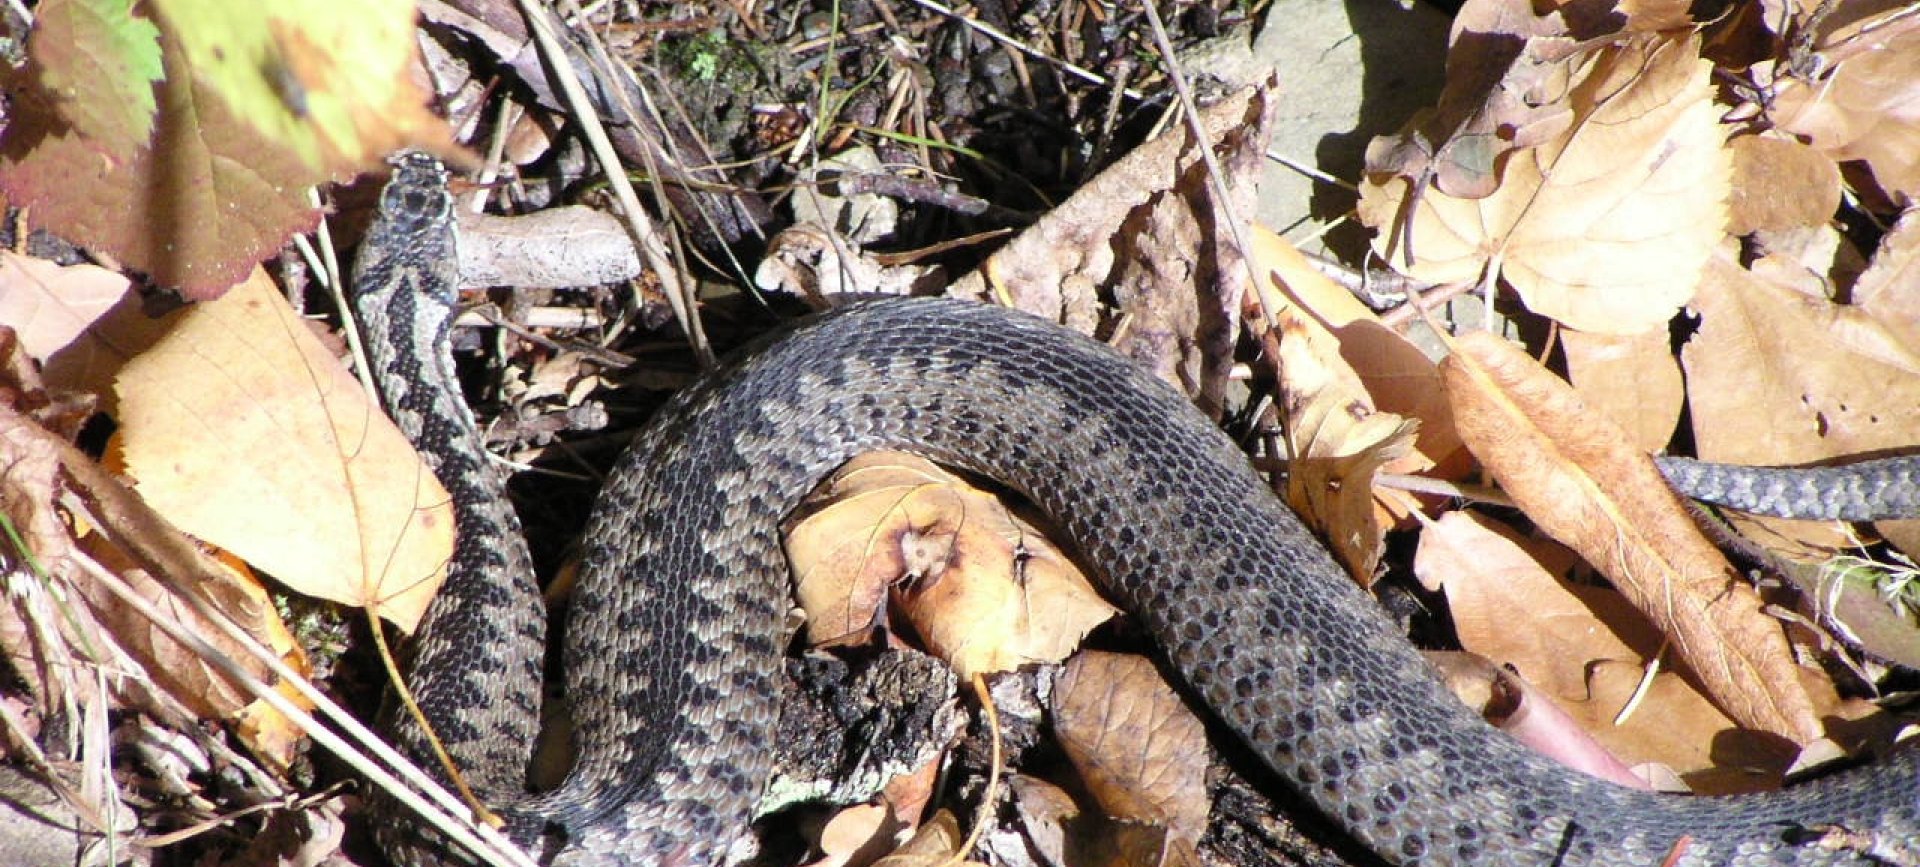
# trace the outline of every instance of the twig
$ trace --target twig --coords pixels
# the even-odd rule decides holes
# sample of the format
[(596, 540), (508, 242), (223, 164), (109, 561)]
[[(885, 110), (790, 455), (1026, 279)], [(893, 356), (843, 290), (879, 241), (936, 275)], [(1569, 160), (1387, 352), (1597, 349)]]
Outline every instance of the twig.
[(707, 342), (676, 262), (670, 254), (657, 229), (643, 210), (607, 135), (606, 130), (553, 31), (549, 8), (528, 0), (517, 0), (549, 70), (559, 85), (608, 181), (641, 254), (655, 274), (696, 356), (704, 367), (714, 366), (715, 358), (711, 347)]

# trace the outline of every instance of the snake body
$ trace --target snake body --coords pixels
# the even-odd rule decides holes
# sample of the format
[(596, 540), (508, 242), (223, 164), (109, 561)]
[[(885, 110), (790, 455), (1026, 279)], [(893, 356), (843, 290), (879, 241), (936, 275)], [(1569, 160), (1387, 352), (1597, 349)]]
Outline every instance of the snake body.
[[(1193, 694), (1324, 812), (1390, 862), (1438, 864), (1663, 864), (1812, 864), (1865, 862), (1859, 851), (1808, 845), (1809, 831), (1834, 826), (1895, 846), (1920, 836), (1920, 765), (1913, 754), (1771, 795), (1692, 799), (1629, 791), (1563, 768), (1495, 732), (1460, 704), (1294, 514), (1275, 498), (1233, 443), (1177, 393), (1105, 347), (1018, 312), (960, 301), (895, 299), (863, 303), (823, 315), (677, 396), (618, 462), (595, 507), (564, 651), (578, 760), (558, 791), (528, 796), (520, 785), (538, 668), (523, 656), (538, 637), (530, 588), (483, 571), (432, 609), (410, 679), (458, 758), (476, 769), (532, 847), (565, 864), (715, 864), (744, 828), (765, 776), (788, 582), (778, 525), (819, 478), (859, 452), (887, 448), (907, 450), (1005, 482), (1047, 514), (1114, 599), (1142, 623)], [(375, 247), (392, 255), (361, 268), (362, 309), (451, 304), (447, 291), (419, 293), (435, 247), (415, 241)], [(387, 204), (435, 212), (430, 166), (401, 161)], [(397, 339), (444, 339), (445, 323), (424, 326), (376, 309), (372, 315)], [(376, 358), (375, 366), (421, 366), (424, 350)], [(402, 861), (429, 857), (403, 848)]]

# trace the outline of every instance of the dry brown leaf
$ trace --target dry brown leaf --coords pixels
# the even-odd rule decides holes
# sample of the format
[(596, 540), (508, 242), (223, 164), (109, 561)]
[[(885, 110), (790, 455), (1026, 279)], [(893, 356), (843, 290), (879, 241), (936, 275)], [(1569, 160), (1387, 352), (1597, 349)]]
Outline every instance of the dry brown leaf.
[(974, 489), (920, 457), (882, 451), (855, 458), (828, 480), (787, 535), (787, 553), (796, 578), (796, 596), (808, 615), (809, 641), (820, 643), (838, 640), (878, 624), (884, 612), (888, 589), (906, 582), (900, 605), (931, 653), (949, 663), (962, 678), (1066, 657), (1087, 631), (1115, 614), (1065, 556), (1031, 526), (1016, 519), (996, 498)]
[(1471, 0), (1461, 5), (1450, 33), (1446, 84), (1435, 109), (1419, 111), (1398, 135), (1374, 138), (1365, 151), (1365, 169), (1368, 174), (1392, 174), (1418, 179), (1452, 197), (1482, 199), (1497, 190), (1496, 164), (1513, 149), (1534, 147), (1563, 132), (1573, 119), (1570, 107), (1557, 97), (1566, 90), (1567, 58), (1578, 49), (1559, 14), (1534, 15), (1532, 7), (1498, 0)]
[[(958, 819), (949, 811), (941, 810), (917, 830), (914, 835), (889, 855), (874, 862), (874, 867), (938, 867), (947, 863), (958, 850), (966, 835), (961, 831)], [(967, 859), (954, 867), (986, 867), (978, 862)]]
[(1629, 442), (1625, 433), (1583, 403), (1569, 387), (1517, 349), (1494, 335), (1474, 332), (1455, 341), (1455, 352), (1441, 365), (1463, 439), (1530, 518), (1601, 571), (1670, 638), (1679, 656), (1722, 709), (1742, 724), (1806, 743), (1821, 736), (1820, 722), (1778, 623), (1762, 613), (1760, 599), (1698, 530), (1647, 457)]
[(868, 864), (887, 852), (901, 827), (884, 804), (862, 804), (839, 810), (821, 829), (817, 847), (822, 854), (820, 858), (808, 863), (807, 867), (843, 867), (850, 864)]
[(1910, 202), (1920, 190), (1920, 16), (1909, 5), (1842, 28), (1824, 39), (1819, 51), (1824, 74), (1813, 81), (1784, 77), (1776, 81), (1769, 116), (1777, 128), (1800, 137), (1838, 162), (1861, 160), (1870, 166), (1881, 188)]
[(1852, 295), (1855, 305), (1881, 327), (1893, 334), (1896, 341), (1903, 346), (1920, 346), (1920, 292), (1912, 291), (1912, 287), (1920, 284), (1920, 209), (1907, 211), (1882, 238), (1867, 270), (1861, 274), (1853, 286)]
[(1332, 340), (1321, 344), (1319, 335), (1313, 336), (1315, 351), (1333, 350), (1363, 388), (1374, 409), (1417, 421), (1419, 430), (1412, 454), (1391, 461), (1382, 469), (1397, 473), (1416, 473), (1462, 464), (1463, 450), (1446, 401), (1437, 364), (1405, 336), (1382, 324), (1353, 294), (1326, 277), (1283, 237), (1257, 224), (1248, 230), (1256, 274), (1257, 301), (1261, 310), (1295, 309)]
[(1007, 775), (1007, 781), (1019, 818), (1020, 826), (1030, 844), (1040, 855), (1045, 865), (1066, 865), (1069, 825), (1077, 829), (1082, 823), (1077, 821), (1081, 814), (1079, 806), (1064, 789), (1045, 780), (1017, 773)]
[[(947, 294), (1013, 306), (1091, 336), (1111, 327), (1115, 347), (1188, 395), (1208, 413), (1219, 413), (1238, 328), (1236, 301), (1246, 295), (1245, 274), (1235, 243), (1215, 233), (1230, 222), (1186, 123), (1180, 123), (1118, 160), (990, 257), (979, 269), (953, 282)], [(1248, 88), (1200, 111), (1200, 119), (1239, 214), (1251, 214), (1253, 190), (1263, 163), (1273, 104), (1268, 88)], [(1110, 301), (1118, 313), (1110, 321), (1100, 307)]]
[[(1413, 453), (1418, 424), (1395, 414), (1375, 411), (1370, 385), (1428, 386), (1428, 396), (1438, 396), (1437, 368), (1417, 353), (1365, 314), (1353, 311), (1352, 297), (1307, 267), (1297, 251), (1277, 236), (1261, 229), (1255, 236), (1254, 257), (1261, 275), (1259, 306), (1250, 304), (1283, 390), (1291, 455), (1287, 499), (1330, 543), (1349, 574), (1364, 586), (1371, 584), (1383, 547), (1384, 531), (1413, 507), (1407, 499), (1381, 500), (1371, 481), (1385, 467), (1409, 473), (1432, 467), (1427, 455)], [(1347, 351), (1380, 350), (1373, 366), (1376, 378), (1365, 383), (1341, 353)], [(1458, 447), (1445, 413), (1435, 413), (1443, 431), (1428, 442), (1436, 452)], [(1391, 392), (1412, 408), (1431, 411), (1431, 405), (1402, 390)], [(1303, 306), (1302, 297), (1319, 303), (1319, 309)]]
[(221, 298), (190, 307), (171, 319), (166, 334), (124, 366), (115, 379), (120, 448), (141, 495), (184, 531), (241, 557), (302, 593), (351, 605), (366, 606), (410, 632), (444, 576), (452, 544), (453, 525), (450, 498), (415, 452), (278, 293), (263, 271), (253, 277)]
[[(1798, 266), (1769, 258), (1758, 261), (1750, 272), (1723, 255), (1712, 259), (1694, 306), (1701, 318), (1699, 331), (1683, 351), (1695, 443), (1701, 458), (1734, 464), (1797, 465), (1907, 447), (1920, 440), (1920, 355), (1914, 354), (1900, 326), (1870, 310), (1832, 304), (1816, 294), (1820, 282)], [(1817, 557), (1852, 544), (1851, 534), (1839, 524), (1753, 519), (1742, 528), (1760, 525), (1809, 549), (1795, 553)], [(1881, 522), (1880, 529), (1892, 538), (1911, 531), (1912, 522)]]
[(1170, 829), (1163, 826), (1112, 822), (1083, 831), (1079, 829), (1072, 839), (1066, 862), (1074, 867), (1201, 867), (1205, 863), (1200, 858), (1193, 842), (1179, 837)]
[(1058, 741), (1092, 796), (1108, 816), (1166, 827), (1176, 838), (1194, 843), (1204, 831), (1210, 804), (1205, 788), (1206, 744), (1203, 725), (1145, 657), (1089, 651), (1076, 656), (1064, 669), (1055, 687), (1050, 708)]
[(1466, 282), (1495, 272), (1513, 286), (1530, 309), (1585, 331), (1630, 334), (1659, 327), (1689, 298), (1703, 262), (1723, 233), (1730, 166), (1707, 79), (1712, 63), (1698, 58), (1699, 37), (1633, 34), (1573, 56), (1564, 98), (1574, 117), (1566, 129), (1537, 147), (1514, 150), (1500, 163), (1499, 188), (1484, 198), (1457, 198), (1428, 187), (1415, 196), (1416, 178), (1382, 173), (1371, 174), (1361, 188), (1360, 218), (1377, 231), (1374, 248), (1396, 268), (1427, 282)]
[[(1662, 669), (1621, 725), (1613, 724), (1640, 686), (1648, 661), (1661, 651), (1661, 636), (1616, 591), (1568, 584), (1543, 565), (1538, 549), (1553, 548), (1546, 556), (1558, 560), (1565, 556), (1557, 547), (1521, 542), (1510, 530), (1479, 515), (1457, 512), (1443, 516), (1422, 533), (1414, 569), (1424, 580), (1441, 574), (1461, 646), (1516, 672), (1567, 711), (1613, 755), (1628, 764), (1659, 762), (1681, 774), (1697, 792), (1726, 792), (1739, 782), (1747, 788), (1778, 784), (1778, 775), (1792, 759), (1769, 735), (1742, 732), (1672, 668)], [(1766, 767), (1772, 776), (1755, 772)]]
[(1741, 136), (1729, 141), (1733, 169), (1727, 233), (1741, 236), (1757, 231), (1778, 231), (1824, 224), (1833, 217), (1841, 201), (1841, 176), (1837, 163), (1802, 142), (1769, 136)]
[(1680, 366), (1670, 347), (1667, 333), (1661, 329), (1628, 336), (1597, 334), (1566, 329), (1560, 332), (1570, 382), (1583, 399), (1630, 433), (1631, 440), (1645, 452), (1664, 451), (1677, 428), (1685, 395)]

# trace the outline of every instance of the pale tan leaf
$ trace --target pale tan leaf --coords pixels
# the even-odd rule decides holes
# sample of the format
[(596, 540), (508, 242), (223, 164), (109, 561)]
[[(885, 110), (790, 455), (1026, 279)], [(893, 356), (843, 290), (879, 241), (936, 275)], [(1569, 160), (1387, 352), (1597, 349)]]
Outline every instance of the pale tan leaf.
[(1646, 452), (1663, 451), (1675, 432), (1686, 395), (1679, 365), (1671, 350), (1667, 333), (1659, 330), (1624, 336), (1589, 333), (1567, 329), (1560, 334), (1566, 358), (1569, 380), (1583, 399), (1629, 432), (1634, 443)]
[(843, 867), (850, 864), (867, 864), (889, 851), (900, 826), (884, 804), (860, 804), (840, 810), (821, 829), (817, 845), (822, 857), (808, 863), (806, 867)]
[[(950, 811), (942, 810), (917, 829), (914, 835), (890, 854), (874, 862), (874, 867), (937, 867), (948, 864), (966, 838), (960, 827), (958, 819)], [(974, 861), (968, 860), (957, 863), (953, 867), (985, 867)]]
[(1455, 351), (1442, 365), (1463, 439), (1531, 519), (1604, 573), (1631, 602), (1657, 624), (1718, 706), (1745, 726), (1770, 731), (1802, 744), (1821, 736), (1821, 727), (1814, 706), (1798, 682), (1798, 669), (1778, 623), (1762, 613), (1760, 599), (1698, 530), (1645, 454), (1634, 447), (1621, 430), (1589, 408), (1566, 385), (1513, 346), (1492, 335), (1477, 332), (1456, 340)]
[(1530, 309), (1584, 331), (1630, 334), (1659, 327), (1689, 298), (1703, 262), (1723, 232), (1730, 165), (1707, 78), (1712, 64), (1698, 57), (1698, 37), (1632, 33), (1567, 58), (1574, 65), (1564, 97), (1574, 117), (1562, 133), (1536, 147), (1512, 151), (1500, 165), (1499, 188), (1482, 199), (1456, 198), (1427, 187), (1411, 198), (1417, 179), (1377, 172), (1363, 183), (1360, 216), (1376, 230), (1375, 249), (1396, 268), (1428, 282), (1473, 282), (1495, 272), (1513, 286)]
[(131, 282), (124, 275), (93, 265), (64, 266), (0, 249), (0, 322), (15, 329), (28, 355), (43, 360), (77, 340), (87, 327), (130, 292)]
[(1446, 575), (1444, 586), (1461, 646), (1517, 673), (1568, 713), (1612, 754), (1627, 764), (1662, 763), (1679, 773), (1699, 792), (1723, 792), (1743, 781), (1746, 788), (1776, 784), (1792, 758), (1770, 735), (1741, 731), (1671, 667), (1662, 669), (1620, 725), (1614, 724), (1636, 694), (1649, 662), (1661, 651), (1660, 635), (1616, 591), (1570, 584), (1556, 577), (1562, 565), (1545, 566), (1542, 556), (1563, 562), (1568, 555), (1555, 545), (1519, 541), (1511, 531), (1480, 515), (1458, 512), (1443, 516), (1423, 532), (1414, 570), (1426, 580), (1435, 573)]
[[(1258, 305), (1250, 309), (1283, 391), (1292, 458), (1288, 475), (1287, 499), (1330, 543), (1352, 577), (1364, 586), (1370, 584), (1383, 549), (1384, 534), (1398, 515), (1378, 501), (1371, 480), (1387, 465), (1407, 473), (1433, 467), (1427, 455), (1413, 453), (1417, 422), (1375, 409), (1369, 386), (1428, 384), (1428, 399), (1436, 395), (1437, 369), (1367, 315), (1355, 311), (1351, 296), (1307, 268), (1297, 251), (1276, 236), (1263, 231), (1255, 235), (1254, 257), (1260, 272)], [(1395, 358), (1395, 362), (1375, 364), (1376, 379), (1365, 383), (1342, 352), (1381, 349), (1376, 358)], [(1435, 412), (1442, 431), (1428, 442), (1437, 452), (1458, 446), (1444, 412)], [(1393, 393), (1411, 408), (1433, 412), (1432, 404), (1403, 390)], [(1322, 310), (1303, 306), (1303, 300), (1320, 303)]]
[[(1833, 304), (1814, 294), (1820, 283), (1796, 265), (1763, 258), (1749, 272), (1722, 255), (1712, 259), (1694, 306), (1701, 318), (1699, 330), (1683, 351), (1695, 444), (1701, 458), (1729, 463), (1767, 465), (1807, 464), (1907, 447), (1920, 439), (1920, 361), (1904, 334), (1912, 325), (1900, 322), (1901, 302), (1892, 302), (1893, 312), (1882, 318), (1879, 307), (1864, 309)], [(1809, 556), (1851, 545), (1846, 528), (1833, 524), (1754, 519), (1760, 525), (1811, 548)], [(1904, 522), (1882, 522), (1882, 532), (1899, 533)], [(1793, 279), (1810, 285), (1794, 289)]]
[(1061, 674), (1052, 698), (1051, 713), (1059, 742), (1095, 801), (1111, 817), (1167, 827), (1179, 839), (1196, 842), (1205, 827), (1210, 804), (1205, 792), (1206, 746), (1203, 724), (1161, 677), (1151, 661), (1143, 657), (1089, 651), (1076, 656)]
[(1776, 82), (1769, 116), (1779, 129), (1800, 137), (1836, 161), (1862, 160), (1872, 168), (1874, 178), (1884, 190), (1910, 202), (1920, 191), (1920, 17), (1910, 8), (1899, 8), (1850, 25), (1825, 38), (1819, 52), (1826, 73), (1812, 81), (1784, 77)]
[[(1343, 365), (1351, 371), (1375, 410), (1418, 421), (1418, 434), (1412, 453), (1388, 462), (1383, 470), (1396, 473), (1419, 473), (1462, 464), (1463, 447), (1452, 424), (1451, 411), (1441, 387), (1438, 365), (1405, 336), (1381, 323), (1353, 294), (1321, 274), (1297, 248), (1265, 226), (1250, 227), (1251, 257), (1255, 265), (1258, 308), (1263, 311), (1300, 310), (1307, 322), (1319, 327), (1311, 338), (1315, 354), (1330, 352), (1338, 354), (1321, 365)], [(1338, 380), (1344, 384), (1349, 381), (1343, 373)]]
[(1115, 614), (1065, 556), (1032, 527), (1016, 518), (999, 502), (917, 456), (880, 452), (856, 457), (825, 483), (787, 535), (787, 553), (796, 577), (796, 596), (808, 615), (809, 639), (816, 643), (840, 640), (881, 623), (890, 588), (900, 587), (899, 605), (932, 654), (948, 662), (961, 677), (1010, 669), (1033, 661), (1058, 661), (1070, 653), (1087, 631)]
[(286, 303), (262, 271), (252, 278), (219, 299), (189, 307), (170, 320), (166, 335), (128, 362), (115, 379), (121, 450), (141, 495), (182, 529), (263, 569), (301, 593), (372, 608), (409, 632), (443, 578), (454, 534), (450, 499), (413, 449)]
[(1729, 142), (1733, 169), (1727, 233), (1739, 236), (1762, 230), (1783, 230), (1823, 224), (1833, 217), (1841, 201), (1841, 177), (1838, 165), (1831, 158), (1798, 141), (1768, 136), (1740, 136)]
[(1867, 270), (1858, 277), (1852, 292), (1855, 305), (1881, 327), (1891, 333), (1898, 344), (1906, 347), (1920, 346), (1920, 292), (1912, 291), (1912, 287), (1920, 284), (1920, 210), (1908, 210), (1882, 238)]

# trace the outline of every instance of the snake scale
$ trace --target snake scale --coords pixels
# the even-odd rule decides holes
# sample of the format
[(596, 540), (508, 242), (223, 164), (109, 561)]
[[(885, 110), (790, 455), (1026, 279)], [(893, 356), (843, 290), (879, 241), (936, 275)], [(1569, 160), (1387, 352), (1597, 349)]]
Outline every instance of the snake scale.
[[(1294, 514), (1273, 495), (1232, 442), (1177, 393), (1105, 347), (1018, 312), (954, 300), (896, 299), (865, 302), (820, 316), (678, 395), (619, 460), (597, 502), (563, 652), (578, 764), (558, 791), (528, 795), (523, 781), (537, 721), (542, 620), (523, 545), (453, 383), (445, 342), (454, 299), (451, 215), (444, 168), (425, 156), (402, 156), (356, 270), (358, 306), (390, 411), (448, 479), (463, 522), (455, 573), (416, 640), (410, 680), (435, 726), (519, 839), (553, 863), (715, 865), (743, 830), (765, 776), (788, 581), (779, 522), (823, 475), (863, 450), (903, 448), (990, 477), (1018, 490), (1049, 516), (1111, 596), (1144, 626), (1194, 696), (1325, 813), (1390, 862), (1436, 864), (1621, 864), (1775, 864), (1870, 863), (1861, 850), (1813, 846), (1813, 832), (1836, 826), (1887, 848), (1920, 838), (1920, 765), (1911, 749), (1879, 764), (1766, 795), (1688, 798), (1629, 791), (1560, 767), (1491, 729), (1458, 702)], [(459, 856), (397, 830), (384, 836), (397, 861), (424, 862)], [(1793, 498), (1774, 482), (1737, 483), (1694, 466), (1698, 487)], [(417, 732), (398, 718), (389, 722), (403, 748), (423, 757)]]

